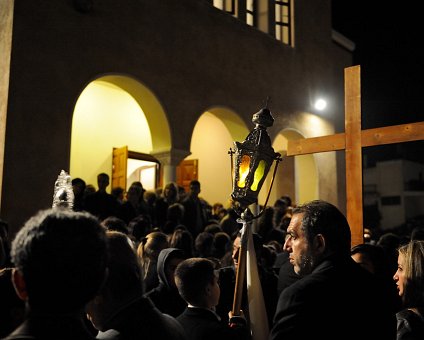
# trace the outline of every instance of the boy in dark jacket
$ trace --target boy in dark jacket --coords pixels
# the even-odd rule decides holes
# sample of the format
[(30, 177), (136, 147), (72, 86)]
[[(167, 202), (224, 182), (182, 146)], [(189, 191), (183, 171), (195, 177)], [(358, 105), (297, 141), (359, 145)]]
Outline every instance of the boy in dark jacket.
[(249, 330), (246, 325), (246, 321), (243, 316), (233, 316), (230, 311), (230, 324), (222, 323), (219, 316), (215, 313), (215, 308), (218, 303), (220, 295), (220, 288), (218, 282), (218, 275), (211, 260), (204, 258), (190, 258), (180, 263), (177, 267), (175, 273), (175, 281), (179, 292), (188, 305), (185, 310), (177, 319), (183, 327), (187, 335), (188, 340), (245, 340), (250, 338)]

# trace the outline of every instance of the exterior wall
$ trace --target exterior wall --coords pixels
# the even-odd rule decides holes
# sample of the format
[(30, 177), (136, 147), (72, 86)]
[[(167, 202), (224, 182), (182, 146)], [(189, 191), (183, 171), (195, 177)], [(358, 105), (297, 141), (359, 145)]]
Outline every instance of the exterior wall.
[[(403, 179), (402, 165), (401, 161), (389, 161), (387, 162), (383, 162), (377, 163), (377, 171), (379, 175), (378, 178), (377, 187), (380, 194), (380, 204), (379, 205), (382, 217), (381, 224), (383, 229), (390, 229), (400, 225), (405, 221), (405, 210), (403, 196)], [(399, 204), (388, 204), (382, 205), (381, 200), (390, 197), (395, 197), (400, 196), (400, 200)]]
[[(190, 139), (195, 123), (205, 108), (222, 105), (239, 113), (249, 127), (252, 113), (259, 111), (267, 96), (271, 97), (270, 107), (275, 119), (274, 127), (269, 130), (271, 137), (291, 124), (300, 113), (310, 111), (308, 99), (318, 87), (335, 97), (329, 122), (335, 125), (336, 133), (340, 126), (334, 116), (343, 114), (343, 69), (351, 65), (351, 54), (332, 42), (330, 0), (312, 1), (300, 0), (295, 2), (296, 42), (295, 49), (285, 46), (266, 34), (239, 21), (202, 0), (109, 0), (95, 1), (93, 11), (86, 13), (76, 12), (71, 1), (15, 0), (12, 46), (1, 211), (2, 217), (10, 223), (13, 232), (37, 210), (51, 206), (54, 182), (60, 170), (69, 168), (72, 115), (78, 97), (86, 85), (99, 76), (110, 74), (128, 75), (142, 82), (157, 96), (165, 110), (171, 131), (173, 149), (190, 151)], [(320, 184), (320, 192), (334, 191), (337, 179), (329, 183)], [(309, 137), (304, 126), (298, 126), (304, 136)]]
[(422, 164), (404, 160), (403, 163), (404, 185), (404, 190), (405, 190), (403, 194), (405, 211), (405, 219), (413, 219), (419, 216), (419, 217), (424, 218), (424, 183), (423, 179), (424, 171), (424, 165)]
[[(364, 200), (364, 205), (371, 205), (377, 202), (381, 215), (381, 229), (386, 230), (392, 229), (401, 226), (409, 219), (424, 215), (424, 190), (418, 186), (423, 186), (422, 174), (424, 173), (424, 165), (406, 160), (389, 160), (391, 161), (377, 162), (376, 167), (364, 169), (364, 185), (372, 189)], [(374, 187), (375, 191), (371, 188)]]

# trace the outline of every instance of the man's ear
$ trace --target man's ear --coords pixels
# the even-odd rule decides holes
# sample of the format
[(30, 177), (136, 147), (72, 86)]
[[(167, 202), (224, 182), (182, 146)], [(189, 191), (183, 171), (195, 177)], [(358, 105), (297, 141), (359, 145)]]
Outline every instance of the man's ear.
[(213, 284), (209, 283), (208, 283), (204, 289), (205, 296), (209, 299), (212, 296), (213, 292)]
[(28, 297), (25, 280), (21, 272), (15, 268), (12, 271), (12, 282), (14, 287), (17, 294), (20, 299), (25, 301), (29, 298)]
[(317, 234), (314, 239), (314, 249), (317, 254), (322, 254), (325, 252), (326, 248), (326, 244), (324, 236), (321, 234)]
[(209, 297), (211, 294), (211, 289), (209, 284), (204, 288), (204, 292), (207, 297)]

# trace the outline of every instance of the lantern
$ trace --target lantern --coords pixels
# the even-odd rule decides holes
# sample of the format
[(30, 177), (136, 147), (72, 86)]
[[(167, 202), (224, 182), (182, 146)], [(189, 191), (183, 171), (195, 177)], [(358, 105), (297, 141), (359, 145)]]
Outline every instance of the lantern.
[(273, 125), (274, 120), (269, 109), (266, 107), (253, 115), (252, 121), (256, 127), (251, 131), (243, 142), (234, 142), (235, 151), (230, 150), (230, 154), (235, 154), (235, 161), (233, 175), (233, 191), (231, 195), (232, 199), (240, 204), (241, 208), (245, 208), (251, 204), (257, 203), (257, 198), (266, 177), (274, 160), (279, 161), (281, 160), (280, 154), (275, 152), (271, 144), (271, 141), (266, 129)]

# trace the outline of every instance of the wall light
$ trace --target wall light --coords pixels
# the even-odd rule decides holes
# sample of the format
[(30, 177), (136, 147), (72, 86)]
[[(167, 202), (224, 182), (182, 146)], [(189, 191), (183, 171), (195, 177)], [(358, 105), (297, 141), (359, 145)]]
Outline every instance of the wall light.
[(314, 108), (319, 111), (320, 111), (324, 110), (327, 106), (327, 101), (324, 99), (320, 98), (316, 100), (314, 104)]

